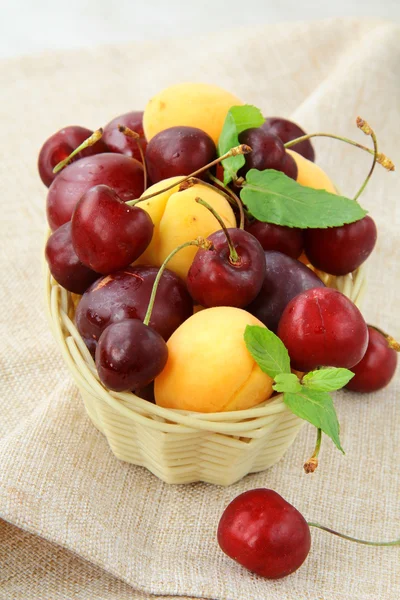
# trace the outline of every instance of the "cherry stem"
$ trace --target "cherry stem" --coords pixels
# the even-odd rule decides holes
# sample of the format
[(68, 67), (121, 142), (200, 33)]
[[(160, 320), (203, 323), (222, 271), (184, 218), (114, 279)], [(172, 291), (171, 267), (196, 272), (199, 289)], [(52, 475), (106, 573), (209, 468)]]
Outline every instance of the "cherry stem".
[(220, 191), (230, 198), (229, 201), (231, 202), (233, 200), (235, 204), (238, 208), (240, 217), (239, 224), (239, 228), (243, 230), (244, 228), (245, 217), (243, 203), (239, 197), (228, 187), (223, 184), (220, 180), (210, 173), (208, 173), (208, 176), (215, 185), (219, 187)]
[(208, 209), (218, 221), (221, 227), (225, 234), (229, 248), (230, 255), (229, 260), (232, 264), (237, 266), (242, 262), (235, 248), (226, 226), (223, 220), (219, 214), (215, 210), (212, 206), (202, 199), (196, 196), (195, 201)]
[(145, 159), (143, 149), (140, 140), (140, 135), (136, 132), (125, 126), (118, 124), (118, 130), (126, 136), (131, 138), (135, 140), (140, 154), (144, 172), (144, 190), (148, 189), (147, 188), (147, 171)]
[(95, 131), (84, 141), (66, 158), (58, 163), (53, 169), (53, 174), (56, 174), (69, 164), (69, 163), (78, 153), (87, 148), (93, 146), (96, 142), (100, 140), (103, 134), (103, 130), (104, 129), (100, 128)]
[(397, 352), (400, 352), (400, 343), (395, 340), (395, 338), (385, 332), (381, 329), (376, 326), (372, 325), (369, 326), (371, 327), (380, 333), (387, 340), (389, 348), (393, 349)]
[(363, 131), (366, 135), (370, 135), (372, 139), (374, 147), (374, 156), (372, 165), (366, 178), (364, 182), (355, 196), (354, 199), (356, 201), (362, 193), (367, 185), (373, 173), (377, 161), (378, 151), (377, 139), (375, 133), (366, 121), (359, 117), (356, 118), (357, 127)]
[(241, 155), (250, 153), (252, 150), (250, 147), (244, 144), (238, 146), (233, 148), (223, 155), (219, 157), (210, 163), (202, 167), (189, 175), (188, 175), (168, 186), (150, 194), (141, 197), (140, 199), (127, 201), (126, 204), (132, 206), (139, 202), (149, 199), (167, 191), (183, 183), (189, 179), (203, 172), (224, 160), (233, 156)]
[(317, 430), (317, 439), (314, 451), (312, 456), (308, 459), (304, 465), (304, 469), (307, 474), (315, 471), (318, 466), (318, 457), (320, 449), (322, 437), (322, 431), (319, 427)]
[(212, 243), (210, 241), (203, 238), (199, 236), (199, 237), (194, 240), (189, 241), (184, 243), (180, 245), (171, 252), (166, 258), (161, 265), (154, 282), (148, 306), (145, 317), (143, 321), (144, 325), (149, 325), (157, 291), (158, 286), (163, 273), (168, 263), (178, 252), (184, 248), (191, 246), (196, 246), (203, 249), (208, 250), (212, 247)]
[[(309, 139), (315, 137), (326, 137), (339, 140), (348, 144), (352, 145), (365, 151), (373, 155), (376, 153), (371, 149), (350, 139), (336, 135), (327, 133), (319, 132), (320, 133), (308, 134), (300, 137), (290, 141), (284, 144), (285, 148), (290, 148), (295, 145), (301, 142)], [(386, 155), (382, 153), (377, 153), (377, 162), (383, 166), (386, 170), (391, 171), (395, 171), (395, 166), (393, 162)]]
[(330, 533), (339, 537), (346, 540), (355, 542), (363, 545), (374, 546), (400, 546), (400, 539), (395, 540), (387, 542), (380, 542), (361, 540), (357, 538), (338, 532), (332, 529), (314, 522), (307, 522), (310, 527), (314, 527)]

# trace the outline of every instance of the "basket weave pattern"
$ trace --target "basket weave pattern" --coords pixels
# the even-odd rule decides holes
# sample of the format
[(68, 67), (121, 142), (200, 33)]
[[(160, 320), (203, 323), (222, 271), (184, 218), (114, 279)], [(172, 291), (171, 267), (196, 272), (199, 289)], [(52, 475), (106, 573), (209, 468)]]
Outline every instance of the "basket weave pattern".
[[(304, 422), (290, 411), (284, 403), (282, 394), (274, 396), (269, 400), (251, 409), (224, 413), (197, 413), (162, 408), (138, 397), (131, 393), (118, 393), (107, 391), (99, 381), (94, 362), (73, 322), (76, 298), (56, 283), (45, 264), (46, 301), (49, 319), (53, 333), (79, 389), (87, 412), (94, 425), (104, 434), (115, 456), (124, 461), (145, 467), (166, 483), (187, 483), (201, 481), (225, 486), (234, 483), (247, 474), (264, 470), (277, 463), (293, 442)], [(326, 284), (339, 290), (359, 306), (365, 289), (364, 272), (360, 269), (350, 275), (337, 278), (318, 273)]]

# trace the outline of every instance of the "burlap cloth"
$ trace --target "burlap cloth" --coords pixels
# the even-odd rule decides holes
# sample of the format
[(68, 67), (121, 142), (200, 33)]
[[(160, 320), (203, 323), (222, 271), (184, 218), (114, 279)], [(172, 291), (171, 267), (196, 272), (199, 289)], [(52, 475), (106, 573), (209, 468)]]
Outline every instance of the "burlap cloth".
[[(314, 530), (312, 549), (305, 565), (294, 575), (277, 583), (264, 580), (241, 569), (218, 550), (215, 534), (218, 518), (227, 503), (241, 491), (260, 486), (272, 487), (297, 506), (307, 518), (368, 539), (388, 539), (399, 536), (399, 469), (400, 425), (399, 376), (386, 391), (370, 396), (338, 395), (337, 402), (346, 456), (342, 456), (328, 439), (324, 440), (320, 467), (314, 476), (305, 476), (301, 465), (313, 448), (315, 431), (306, 426), (284, 459), (269, 471), (249, 477), (227, 489), (201, 484), (179, 487), (164, 485), (145, 470), (119, 462), (109, 450), (106, 440), (92, 426), (46, 324), (42, 294), (41, 258), (45, 220), (45, 190), (36, 173), (37, 150), (48, 135), (67, 123), (97, 127), (122, 112), (145, 106), (146, 100), (161, 87), (184, 80), (202, 80), (220, 84), (263, 109), (264, 114), (291, 115), (309, 131), (333, 131), (369, 142), (353, 126), (358, 113), (375, 126), (382, 148), (400, 165), (400, 28), (384, 22), (336, 20), (310, 24), (266, 26), (188, 40), (136, 44), (70, 53), (54, 53), (3, 62), (0, 73), (1, 112), (1, 312), (0, 518), (0, 599), (144, 599), (156, 595), (243, 600), (262, 599), (391, 600), (400, 597), (400, 556), (398, 548), (368, 548), (351, 544)], [(400, 337), (399, 285), (398, 278), (400, 210), (398, 176), (378, 169), (362, 201), (378, 223), (379, 243), (369, 263), (369, 293), (365, 302), (365, 316), (372, 322)], [(370, 165), (370, 156), (337, 142), (320, 139), (316, 144), (319, 163), (348, 195), (355, 193)]]

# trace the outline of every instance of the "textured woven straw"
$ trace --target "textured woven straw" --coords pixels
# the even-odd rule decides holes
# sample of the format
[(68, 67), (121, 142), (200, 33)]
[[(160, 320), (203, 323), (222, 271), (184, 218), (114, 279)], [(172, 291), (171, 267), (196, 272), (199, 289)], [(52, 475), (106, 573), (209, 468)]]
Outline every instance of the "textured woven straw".
[[(56, 283), (45, 266), (46, 295), (48, 312), (53, 332), (69, 368), (78, 386), (87, 412), (94, 425), (106, 436), (111, 449), (117, 458), (146, 468), (166, 483), (180, 484), (201, 481), (225, 486), (230, 485), (248, 474), (265, 470), (277, 463), (293, 442), (304, 421), (292, 413), (283, 402), (283, 395), (279, 394), (252, 409), (217, 413), (200, 413), (162, 408), (131, 393), (117, 393), (108, 391), (99, 380), (94, 362), (73, 322), (76, 298)], [(318, 273), (328, 286), (338, 288), (359, 306), (365, 289), (364, 271), (360, 269), (353, 274), (338, 278)]]

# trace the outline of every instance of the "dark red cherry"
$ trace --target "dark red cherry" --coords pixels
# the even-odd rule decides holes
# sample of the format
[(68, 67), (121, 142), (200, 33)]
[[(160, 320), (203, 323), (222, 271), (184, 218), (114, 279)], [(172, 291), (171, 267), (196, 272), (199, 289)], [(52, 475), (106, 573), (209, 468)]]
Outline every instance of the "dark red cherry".
[(242, 132), (239, 136), (239, 140), (241, 144), (245, 144), (251, 147), (253, 151), (245, 156), (246, 165), (239, 170), (238, 175), (244, 177), (250, 169), (257, 169), (261, 171), (267, 169), (281, 170), (286, 153), (283, 143), (276, 135), (268, 132), (261, 128), (251, 128)]
[(63, 287), (69, 291), (78, 294), (83, 294), (90, 285), (101, 276), (83, 264), (79, 259), (73, 247), (71, 236), (71, 223), (67, 222), (50, 236), (46, 244), (45, 253), (46, 259), (48, 263), (50, 271), (55, 280)]
[(98, 185), (85, 192), (77, 204), (72, 217), (71, 226), (72, 241), (77, 255), (84, 264), (99, 273), (106, 274), (125, 268), (137, 259), (142, 254), (149, 244), (152, 238), (154, 226), (149, 214), (139, 207), (126, 205), (112, 188), (105, 185)]
[(303, 236), (303, 229), (291, 228), (270, 223), (261, 222), (255, 219), (245, 224), (245, 229), (255, 237), (260, 243), (265, 251), (269, 251), (274, 250), (296, 259), (300, 256), (303, 250), (304, 243)]
[(213, 161), (216, 157), (216, 148), (214, 143), (210, 136), (200, 129), (194, 127), (182, 126), (176, 126), (164, 130), (155, 135), (148, 144), (145, 157), (148, 173), (151, 181), (155, 183), (167, 178), (175, 176), (183, 176), (188, 175), (203, 167)]
[(323, 282), (317, 276), (317, 275), (302, 263), (280, 252), (274, 251), (265, 251), (266, 273), (260, 291), (254, 301), (246, 307), (246, 310), (251, 313), (264, 323), (273, 332), (277, 331), (279, 321), (285, 308), (292, 299), (303, 291), (319, 287), (325, 287)]
[(338, 227), (323, 229), (307, 229), (304, 234), (305, 252), (313, 266), (327, 273), (334, 275), (344, 275), (357, 269), (368, 258), (375, 246), (377, 238), (377, 229), (375, 223), (369, 215), (358, 221)]
[[(159, 269), (155, 267), (137, 266), (127, 268), (123, 270), (101, 278), (86, 291), (78, 305), (75, 316), (76, 324), (79, 332), (87, 344), (93, 348), (93, 340), (97, 342), (101, 334), (108, 325), (130, 319), (138, 319), (143, 321), (147, 310), (153, 285)], [(167, 269), (162, 275), (151, 316), (150, 326), (158, 332), (166, 341), (179, 325), (193, 314), (193, 303), (184, 283), (177, 275)]]
[[(147, 146), (147, 141), (144, 134), (143, 127), (143, 111), (132, 111), (115, 118), (104, 127), (103, 139), (107, 146), (111, 152), (123, 154), (136, 159), (141, 163), (141, 157), (138, 145), (139, 141), (144, 152)], [(118, 129), (118, 125), (123, 125), (140, 135), (138, 142), (122, 133)]]
[(297, 181), (298, 169), (297, 165), (293, 157), (287, 153), (286, 153), (281, 167), (279, 170), (289, 177)]
[[(304, 130), (292, 121), (279, 117), (271, 117), (266, 119), (265, 123), (261, 127), (267, 131), (276, 135), (281, 139), (284, 144), (290, 141), (306, 135)], [(315, 152), (310, 140), (306, 140), (295, 145), (292, 149), (311, 161), (315, 162)]]
[[(92, 130), (78, 126), (68, 126), (53, 134), (43, 145), (39, 153), (38, 162), (38, 166), (39, 174), (44, 184), (49, 187), (52, 182), (58, 175), (53, 173), (53, 168), (60, 162), (64, 160), (82, 143), (93, 134)], [(72, 162), (90, 156), (109, 151), (103, 139), (99, 139), (94, 145), (83, 150), (72, 159)]]
[(361, 361), (351, 369), (355, 375), (346, 386), (347, 389), (357, 392), (367, 393), (379, 390), (387, 386), (393, 377), (396, 370), (398, 360), (396, 351), (390, 347), (388, 341), (385, 336), (373, 327), (368, 326), (369, 336), (368, 346), (365, 354)]
[(165, 341), (155, 330), (136, 319), (110, 324), (101, 335), (96, 350), (95, 361), (100, 379), (107, 388), (119, 392), (143, 388), (149, 384), (163, 369), (168, 359), (168, 350)]
[(359, 310), (354, 303), (341, 293), (326, 286), (305, 291), (293, 298), (283, 311), (278, 328), (278, 335), (285, 345), (289, 353), (292, 368), (301, 371), (308, 371), (313, 370), (320, 366), (342, 367), (350, 369), (361, 361), (366, 351), (368, 343), (368, 328)]
[(188, 273), (187, 282), (188, 289), (195, 302), (205, 307), (225, 306), (244, 307), (256, 297), (261, 287), (265, 274), (265, 262), (263, 249), (257, 239), (248, 232), (235, 228), (231, 228), (227, 230), (238, 256), (237, 264), (231, 261), (229, 248), (225, 231), (219, 230), (207, 237), (212, 243), (212, 249), (208, 250), (199, 249), (196, 254)]
[(217, 533), (218, 542), (224, 553), (247, 569), (263, 577), (274, 579), (282, 578), (296, 571), (306, 559), (311, 547), (311, 538), (309, 526), (299, 511), (273, 490), (260, 488), (245, 492), (236, 497), (225, 509), (220, 520)]
[(106, 153), (84, 158), (68, 166), (60, 172), (49, 188), (47, 199), (47, 216), (50, 227), (53, 231), (72, 218), (72, 214), (78, 201), (87, 190), (96, 185), (103, 184), (112, 188), (124, 202), (130, 200), (139, 198), (144, 190), (143, 166), (136, 160), (120, 154)]

